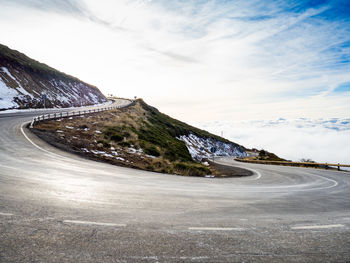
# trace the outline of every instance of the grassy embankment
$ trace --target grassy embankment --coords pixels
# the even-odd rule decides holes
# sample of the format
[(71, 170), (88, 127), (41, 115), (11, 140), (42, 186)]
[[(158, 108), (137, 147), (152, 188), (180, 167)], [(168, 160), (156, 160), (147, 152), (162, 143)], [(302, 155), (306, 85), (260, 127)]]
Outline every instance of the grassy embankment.
[(267, 151), (265, 150), (260, 150), (256, 156), (251, 156), (243, 158), (238, 158), (239, 160), (248, 161), (286, 161), (286, 160), (279, 157), (275, 154)]
[(94, 159), (107, 161), (114, 164), (153, 171), (167, 173), (173, 173), (192, 176), (203, 176), (210, 174), (221, 175), (218, 171), (214, 169), (193, 161), (191, 156), (184, 142), (176, 138), (182, 135), (187, 135), (191, 133), (201, 137), (211, 137), (221, 141), (228, 142), (227, 140), (186, 124), (161, 113), (155, 108), (148, 105), (142, 100), (137, 100), (135, 105), (126, 108), (100, 113), (95, 115), (74, 117), (75, 118), (54, 120), (38, 124), (34, 129), (39, 136), (43, 137), (51, 143), (59, 147), (67, 149), (84, 155)]

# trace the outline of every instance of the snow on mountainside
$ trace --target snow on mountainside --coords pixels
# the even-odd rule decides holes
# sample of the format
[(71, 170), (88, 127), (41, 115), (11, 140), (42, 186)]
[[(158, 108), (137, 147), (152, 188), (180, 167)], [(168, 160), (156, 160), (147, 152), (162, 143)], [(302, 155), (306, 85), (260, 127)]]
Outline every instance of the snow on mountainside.
[(213, 155), (210, 150), (214, 147), (216, 150), (213, 156), (227, 156), (244, 157), (248, 156), (243, 147), (236, 144), (219, 141), (213, 138), (207, 137), (202, 138), (197, 136), (193, 134), (185, 135), (179, 137), (180, 140), (184, 141), (193, 159), (200, 161), (204, 158), (209, 158)]
[(5, 46), (0, 45), (0, 110), (19, 108), (43, 108), (42, 94), (46, 94), (46, 107), (67, 107), (89, 105), (106, 102), (107, 100), (101, 92), (95, 87), (83, 82), (78, 79), (58, 71), (46, 65), (31, 59), (18, 51), (12, 50)]

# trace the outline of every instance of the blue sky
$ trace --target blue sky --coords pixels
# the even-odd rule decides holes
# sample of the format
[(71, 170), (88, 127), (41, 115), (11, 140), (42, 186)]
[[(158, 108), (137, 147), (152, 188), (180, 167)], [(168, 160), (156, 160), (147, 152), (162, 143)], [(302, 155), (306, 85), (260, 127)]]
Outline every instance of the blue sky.
[(2, 44), (21, 51), (34, 58), (97, 86), (104, 92), (130, 97), (137, 95), (165, 112), (188, 122), (214, 120), (266, 119), (283, 117), (290, 118), (309, 117), (313, 118), (350, 117), (350, 2), (345, 0), (331, 1), (265, 1), (250, 0), (232, 1), (179, 1), (81, 0), (44, 1), (40, 0), (0, 0), (0, 26), (2, 33)]

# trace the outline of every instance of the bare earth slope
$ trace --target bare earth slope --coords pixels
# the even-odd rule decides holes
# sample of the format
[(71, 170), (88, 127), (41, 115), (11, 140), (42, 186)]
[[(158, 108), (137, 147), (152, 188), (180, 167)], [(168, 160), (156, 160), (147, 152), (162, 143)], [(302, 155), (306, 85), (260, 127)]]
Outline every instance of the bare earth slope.
[(46, 107), (65, 107), (89, 105), (105, 102), (107, 101), (104, 95), (96, 87), (83, 82), (76, 78), (58, 71), (46, 65), (36, 61), (19, 52), (0, 44), (0, 110), (16, 108), (43, 108), (42, 95), (44, 92), (46, 95)]

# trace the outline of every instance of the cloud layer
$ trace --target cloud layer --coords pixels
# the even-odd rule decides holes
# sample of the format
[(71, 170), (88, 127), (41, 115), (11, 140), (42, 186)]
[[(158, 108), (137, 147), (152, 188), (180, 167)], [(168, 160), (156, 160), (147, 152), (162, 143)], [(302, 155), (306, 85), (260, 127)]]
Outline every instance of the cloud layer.
[(266, 121), (262, 120), (233, 122), (215, 122), (195, 123), (201, 127), (219, 135), (223, 132), (224, 137), (250, 148), (265, 149), (274, 153), (283, 158), (298, 161), (303, 158), (309, 158), (315, 161), (321, 162), (350, 164), (349, 144), (350, 140), (350, 118), (344, 119), (337, 118), (325, 119), (308, 119), (304, 118), (296, 119), (290, 119), (278, 118), (280, 119)]

